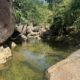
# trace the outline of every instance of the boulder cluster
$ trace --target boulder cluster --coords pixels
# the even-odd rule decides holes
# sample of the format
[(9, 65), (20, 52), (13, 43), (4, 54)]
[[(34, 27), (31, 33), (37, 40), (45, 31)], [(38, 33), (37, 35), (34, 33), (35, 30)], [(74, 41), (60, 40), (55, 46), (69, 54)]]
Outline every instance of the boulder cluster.
[(25, 24), (25, 25), (20, 24), (16, 25), (16, 29), (19, 33), (20, 31), (21, 36), (23, 39), (28, 41), (34, 39), (41, 40), (41, 35), (43, 35), (43, 33), (47, 31), (47, 28), (39, 26), (33, 26), (33, 24), (31, 22), (29, 25)]

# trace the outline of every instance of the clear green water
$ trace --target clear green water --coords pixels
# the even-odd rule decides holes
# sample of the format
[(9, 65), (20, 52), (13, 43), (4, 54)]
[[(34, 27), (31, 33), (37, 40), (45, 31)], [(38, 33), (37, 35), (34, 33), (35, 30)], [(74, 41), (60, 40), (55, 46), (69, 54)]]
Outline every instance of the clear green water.
[(52, 48), (46, 44), (40, 43), (35, 43), (31, 44), (33, 43), (29, 44), (31, 43), (27, 44), (26, 46), (21, 46), (23, 47), (19, 46), (17, 47), (12, 51), (13, 53), (13, 57), (9, 60), (7, 64), (5, 64), (3, 70), (0, 71), (0, 80), (47, 80), (45, 77), (45, 72), (47, 69), (48, 68), (57, 62), (67, 57), (69, 54), (68, 52), (57, 50), (56, 48)]

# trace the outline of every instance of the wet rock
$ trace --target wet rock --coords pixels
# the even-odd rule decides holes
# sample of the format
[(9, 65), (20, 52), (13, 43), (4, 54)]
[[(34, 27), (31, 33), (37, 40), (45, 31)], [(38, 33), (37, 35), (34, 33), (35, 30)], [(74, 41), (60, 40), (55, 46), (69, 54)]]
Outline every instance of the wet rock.
[(47, 74), (48, 80), (80, 80), (80, 50), (78, 50), (75, 52), (70, 56), (66, 59), (54, 65), (47, 70)]
[(3, 46), (1, 47), (0, 48), (0, 64), (2, 64), (6, 63), (8, 58), (12, 56), (12, 55), (11, 51), (9, 47), (5, 48)]

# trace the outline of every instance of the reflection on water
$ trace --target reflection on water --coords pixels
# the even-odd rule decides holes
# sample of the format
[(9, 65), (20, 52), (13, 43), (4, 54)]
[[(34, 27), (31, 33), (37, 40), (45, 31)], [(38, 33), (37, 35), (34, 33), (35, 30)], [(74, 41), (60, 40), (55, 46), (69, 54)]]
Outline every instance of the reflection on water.
[[(36, 67), (36, 69), (41, 70), (42, 71), (48, 68), (48, 64), (46, 63), (46, 54), (39, 54), (39, 55), (37, 55), (31, 52), (26, 50), (23, 53), (26, 60), (26, 62), (30, 63), (32, 66)], [(37, 67), (36, 66), (37, 66)]]
[(64, 58), (65, 55), (69, 55), (64, 53), (61, 52), (61, 53), (58, 51), (56, 51), (55, 55), (50, 54), (53, 56), (46, 55), (49, 53), (51, 53), (55, 51), (50, 48), (52, 47), (49, 47), (49, 46), (42, 43), (37, 43), (39, 44), (28, 44), (24, 47), (18, 47), (14, 50), (13, 51), (13, 55), (12, 60), (9, 61), (5, 66), (6, 68), (2, 70), (0, 70), (0, 80), (46, 80), (45, 75), (45, 71), (48, 67), (52, 65), (63, 58)]

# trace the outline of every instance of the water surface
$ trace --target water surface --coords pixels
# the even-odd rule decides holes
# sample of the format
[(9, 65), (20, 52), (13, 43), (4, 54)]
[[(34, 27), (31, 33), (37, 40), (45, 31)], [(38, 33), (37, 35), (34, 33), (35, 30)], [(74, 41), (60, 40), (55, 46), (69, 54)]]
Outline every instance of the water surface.
[(69, 55), (67, 52), (61, 51), (54, 48), (52, 48), (46, 44), (39, 42), (41, 43), (35, 43), (37, 44), (33, 43), (34, 44), (30, 43), (29, 43), (25, 46), (19, 46), (15, 48), (12, 52), (13, 52), (13, 56), (8, 63), (4, 65), (4, 67), (0, 72), (0, 80), (47, 80), (45, 77), (45, 71), (51, 66), (57, 62), (63, 59)]

